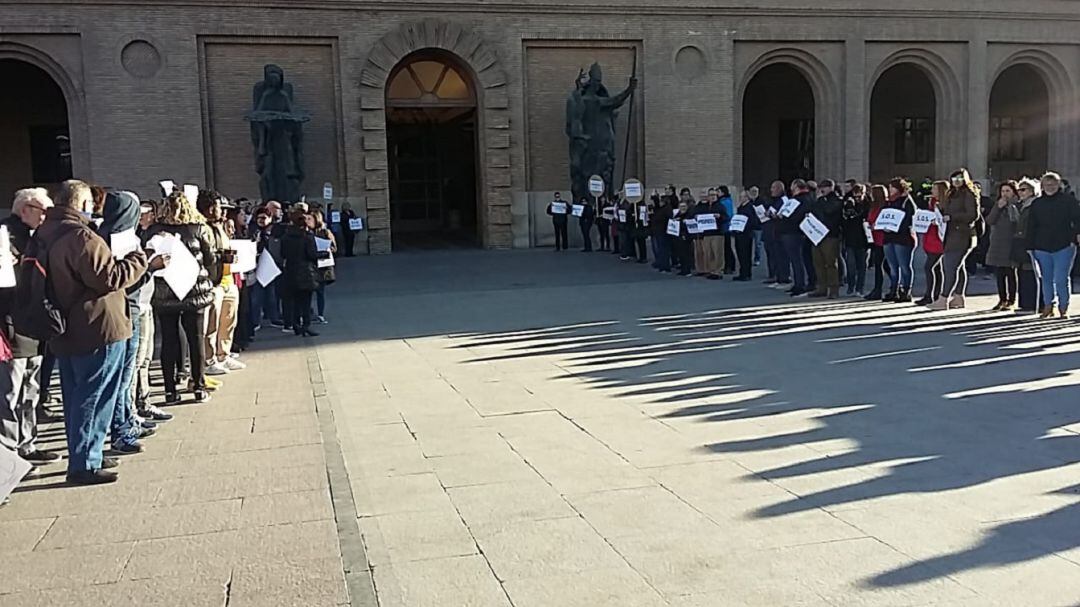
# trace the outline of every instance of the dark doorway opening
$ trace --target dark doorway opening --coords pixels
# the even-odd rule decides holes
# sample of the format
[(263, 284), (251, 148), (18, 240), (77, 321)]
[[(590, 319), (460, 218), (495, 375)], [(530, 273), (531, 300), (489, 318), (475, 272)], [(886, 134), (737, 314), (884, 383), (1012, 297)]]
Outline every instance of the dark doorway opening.
[(0, 59), (0, 81), (10, 84), (10, 94), (0, 96), (0, 191), (0, 205), (10, 205), (12, 193), (21, 188), (33, 186), (52, 187), (72, 177), (71, 150), (66, 100), (60, 87), (46, 72), (29, 63), (13, 59)]
[(774, 180), (780, 179), (787, 184), (797, 178), (812, 179), (814, 175), (815, 137), (815, 101), (812, 89), (805, 76), (796, 67), (781, 63), (765, 67), (755, 74), (747, 86), (743, 99), (743, 184), (747, 187), (757, 185), (765, 192)]
[(391, 75), (387, 89), (387, 128), (390, 188), (390, 213), (393, 250), (413, 249), (463, 248), (480, 246), (477, 176), (477, 113), (473, 88), (464, 72), (447, 53), (430, 50), (415, 53), (404, 59)]
[(1052, 168), (1048, 166), (1049, 134), (1049, 95), (1044, 79), (1038, 71), (1029, 65), (1019, 63), (1004, 70), (996, 80), (992, 88), (989, 105), (990, 121), (989, 128), (988, 163), (992, 179), (998, 182), (1025, 176), (1037, 176)]
[(916, 182), (935, 176), (936, 134), (936, 96), (933, 85), (924, 69), (912, 63), (901, 63), (886, 70), (875, 83), (871, 96), (870, 115), (870, 178), (877, 183), (884, 182), (894, 177), (904, 177)]

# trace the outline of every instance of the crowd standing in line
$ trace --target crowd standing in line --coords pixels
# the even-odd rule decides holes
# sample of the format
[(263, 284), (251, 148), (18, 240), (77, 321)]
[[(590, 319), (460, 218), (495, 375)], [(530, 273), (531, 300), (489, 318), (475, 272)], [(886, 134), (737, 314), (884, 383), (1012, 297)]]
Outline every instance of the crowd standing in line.
[[(36, 467), (65, 459), (61, 453), (37, 447), (38, 425), (62, 419), (67, 440), (67, 482), (87, 485), (115, 482), (121, 457), (143, 452), (143, 440), (154, 435), (157, 425), (173, 419), (167, 408), (182, 403), (186, 392), (193, 403), (207, 403), (227, 375), (247, 368), (239, 358), (264, 325), (304, 337), (318, 336), (312, 324), (326, 324), (325, 287), (335, 281), (332, 257), (338, 250), (336, 232), (343, 235), (350, 256), (355, 216), (349, 208), (333, 213), (335, 226), (328, 225), (325, 209), (296, 202), (287, 211), (276, 200), (257, 205), (231, 202), (218, 192), (200, 190), (197, 196), (174, 188), (158, 200), (141, 200), (130, 191), (104, 189), (75, 179), (61, 183), (54, 197), (41, 187), (16, 191), (11, 215), (0, 223), (0, 379), (7, 402), (0, 409), (0, 446)], [(159, 407), (151, 402), (151, 366), (157, 337), (159, 341), (164, 398)], [(52, 413), (49, 388), (54, 368), (58, 371), (63, 415)]]
[[(997, 280), (999, 300), (992, 310), (1037, 312), (1041, 318), (1068, 317), (1072, 275), (1077, 273), (1076, 252), (1080, 237), (1080, 202), (1058, 173), (999, 183), (994, 198), (984, 193), (965, 168), (956, 170), (946, 181), (924, 180), (916, 191), (907, 180), (897, 177), (884, 184), (864, 184), (851, 179), (837, 185), (833, 180), (773, 182), (765, 196), (756, 184), (739, 193), (736, 205), (725, 184), (701, 191), (696, 199), (690, 189), (669, 185), (635, 206), (618, 192), (611, 198), (598, 196), (596, 209), (588, 198), (570, 205), (557, 194), (547, 209), (556, 230), (556, 252), (567, 249), (566, 226), (571, 217), (577, 217), (584, 242), (583, 252), (593, 252), (592, 231), (595, 224), (599, 237), (599, 251), (610, 251), (624, 261), (647, 263), (650, 250), (654, 270), (715, 280), (736, 274), (734, 281), (749, 281), (763, 257), (768, 276), (763, 283), (797, 297), (837, 299), (843, 296), (897, 303), (913, 303), (937, 311), (966, 308), (968, 283), (980, 264), (992, 270)], [(924, 292), (915, 300), (914, 261), (917, 247), (923, 254)], [(868, 291), (867, 271), (874, 277)]]

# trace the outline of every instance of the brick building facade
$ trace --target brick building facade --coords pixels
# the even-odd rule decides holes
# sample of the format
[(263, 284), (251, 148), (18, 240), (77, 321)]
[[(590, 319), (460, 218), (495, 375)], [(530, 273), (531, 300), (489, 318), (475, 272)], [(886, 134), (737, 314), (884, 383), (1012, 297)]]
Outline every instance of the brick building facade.
[(243, 119), (264, 64), (279, 64), (296, 90), (296, 104), (313, 115), (305, 127), (306, 195), (320, 199), (324, 182), (334, 185), (335, 205), (349, 204), (368, 224), (358, 240), (359, 252), (387, 253), (410, 233), (439, 242), (439, 234), (489, 248), (529, 247), (545, 241), (542, 208), (552, 190), (568, 188), (564, 104), (578, 70), (600, 61), (608, 89), (622, 90), (635, 64), (641, 85), (633, 106), (620, 112), (617, 173), (653, 185), (729, 183), (740, 186), (797, 176), (883, 179), (896, 174), (939, 177), (962, 165), (983, 181), (1053, 168), (1074, 179), (1079, 176), (1080, 9), (1070, 0), (984, 0), (977, 9), (930, 0), (864, 1), (823, 0), (813, 12), (790, 0), (690, 0), (674, 4), (657, 0), (480, 2), (473, 0), (306, 0), (302, 2), (96, 2), (90, 0), (59, 3), (0, 2), (0, 71), (9, 92), (0, 103), (0, 187), (4, 192), (65, 173), (155, 196), (160, 178), (215, 187), (232, 197), (258, 197), (249, 126)]

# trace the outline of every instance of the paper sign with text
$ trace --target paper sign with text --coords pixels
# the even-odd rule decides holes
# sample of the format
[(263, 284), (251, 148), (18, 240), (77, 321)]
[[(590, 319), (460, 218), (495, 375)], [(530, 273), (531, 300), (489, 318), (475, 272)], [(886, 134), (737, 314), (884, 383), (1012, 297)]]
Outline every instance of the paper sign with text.
[(363, 229), (363, 222), (362, 218), (357, 217), (349, 219), (349, 229), (352, 231), (359, 231)]
[(567, 206), (565, 202), (551, 202), (551, 210), (553, 214), (558, 215), (563, 215), (567, 214)]
[(666, 231), (668, 235), (676, 237), (680, 235), (680, 224), (679, 220), (673, 219), (667, 221), (667, 227)]
[(740, 233), (744, 232), (748, 222), (748, 218), (743, 215), (735, 215), (731, 220), (729, 226), (729, 230), (734, 233)]
[(572, 205), (572, 216), (578, 217), (582, 217), (584, 212), (584, 205), (578, 204)]
[(801, 204), (801, 202), (795, 199), (785, 198), (783, 205), (779, 211), (779, 215), (786, 218), (792, 216)]
[(808, 214), (800, 224), (800, 229), (810, 240), (816, 246), (827, 236), (829, 231), (827, 227), (822, 223), (813, 214)]
[(936, 223), (936, 215), (934, 211), (922, 210), (917, 210), (914, 216), (912, 224), (914, 229), (917, 234), (926, 234), (929, 230), (931, 225)]
[(715, 215), (703, 215), (696, 217), (698, 227), (701, 232), (710, 231), (714, 231), (718, 229)]
[(881, 210), (874, 225), (874, 229), (894, 233), (898, 232), (903, 221), (906, 216), (906, 212), (899, 209), (886, 208)]

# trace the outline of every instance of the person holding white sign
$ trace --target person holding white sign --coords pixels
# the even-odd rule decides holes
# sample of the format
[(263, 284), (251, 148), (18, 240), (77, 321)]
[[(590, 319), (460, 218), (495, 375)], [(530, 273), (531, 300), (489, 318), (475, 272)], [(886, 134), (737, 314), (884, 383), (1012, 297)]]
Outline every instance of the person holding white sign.
[(722, 278), (724, 271), (724, 244), (719, 225), (729, 218), (720, 203), (715, 189), (704, 190), (700, 199), (691, 210), (691, 215), (695, 220), (700, 230), (699, 234), (692, 242), (695, 272), (696, 276), (704, 276), (711, 280), (717, 280)]
[(944, 282), (941, 296), (928, 307), (934, 310), (946, 310), (966, 307), (965, 296), (968, 279), (966, 260), (977, 245), (975, 226), (981, 219), (981, 211), (975, 186), (966, 169), (959, 169), (950, 176), (950, 187), (940, 208), (945, 227), (943, 264)]
[(734, 226), (736, 218), (740, 218), (744, 228), (736, 231), (733, 226), (731, 230), (735, 240), (735, 249), (738, 263), (739, 275), (733, 280), (741, 282), (751, 281), (754, 264), (754, 250), (756, 238), (760, 232), (761, 224), (751, 198), (747, 190), (740, 193), (739, 202), (730, 225)]
[[(69, 180), (60, 184), (54, 208), (47, 210), (46, 220), (34, 233), (34, 240), (44, 245), (48, 255), (48, 284), (53, 305), (65, 312), (66, 331), (50, 340), (50, 349), (56, 356), (64, 393), (64, 418), (68, 450), (67, 479), (69, 483), (86, 485), (116, 482), (117, 474), (105, 467), (116, 463), (102, 457), (112, 413), (120, 398), (119, 385), (127, 343), (133, 329), (125, 290), (139, 281), (147, 270), (147, 259), (141, 250), (132, 251), (119, 260), (114, 259), (107, 243), (88, 224), (83, 212), (93, 202), (90, 186), (82, 181)], [(39, 309), (43, 302), (33, 301), (24, 304)]]
[(551, 217), (555, 236), (555, 253), (568, 249), (568, 220), (569, 210), (567, 202), (561, 199), (561, 192), (555, 192), (553, 199), (547, 206), (546, 213)]
[(599, 242), (599, 251), (613, 251), (611, 239), (612, 239), (613, 225), (615, 217), (615, 208), (613, 204), (608, 201), (606, 197), (602, 196), (598, 200), (599, 216), (597, 221), (597, 225)]
[(886, 230), (883, 235), (885, 254), (890, 269), (891, 291), (883, 297), (883, 301), (892, 302), (912, 302), (911, 291), (913, 280), (913, 268), (912, 264), (914, 248), (917, 241), (912, 224), (913, 217), (917, 209), (910, 194), (910, 183), (901, 178), (894, 178), (888, 182), (888, 198), (882, 210), (893, 210), (904, 214), (896, 231)]
[(342, 204), (341, 209), (342, 232), (343, 242), (343, 257), (353, 257), (357, 229), (354, 229), (354, 225), (362, 225), (362, 221), (358, 224), (353, 221), (359, 219), (351, 208), (351, 204), (347, 202)]
[(691, 248), (692, 238), (686, 225), (686, 220), (691, 219), (690, 211), (693, 200), (688, 188), (683, 188), (680, 192), (681, 199), (671, 221), (677, 222), (678, 235), (671, 235), (673, 256), (679, 271), (679, 276), (691, 276), (693, 271)]
[(817, 278), (817, 289), (809, 297), (826, 297), (832, 299), (839, 298), (840, 278), (840, 240), (843, 209), (843, 203), (835, 191), (835, 183), (830, 179), (824, 179), (818, 185), (818, 198), (811, 203), (809, 215), (816, 219), (828, 232), (814, 245), (812, 254)]
[[(183, 193), (175, 192), (162, 202), (158, 210), (157, 222), (146, 231), (147, 248), (151, 255), (164, 253), (171, 255), (170, 263), (166, 270), (155, 275), (155, 285), (151, 302), (161, 330), (161, 361), (165, 390), (165, 401), (168, 406), (180, 403), (178, 379), (183, 369), (181, 339), (186, 340), (190, 365), (190, 388), (197, 403), (210, 401), (205, 373), (206, 360), (204, 342), (206, 317), (205, 311), (213, 301), (213, 285), (209, 277), (218, 262), (214, 237), (202, 216)], [(170, 243), (167, 250), (156, 250), (163, 247), (163, 243)], [(187, 284), (187, 291), (182, 289), (182, 284)], [(189, 274), (189, 270), (194, 270), (194, 277)], [(185, 263), (194, 259), (194, 264)]]
[(313, 321), (316, 324), (324, 325), (328, 323), (325, 317), (326, 300), (325, 293), (326, 287), (336, 282), (336, 272), (333, 259), (338, 252), (337, 238), (325, 223), (321, 213), (311, 213), (314, 222), (313, 231), (316, 238), (330, 242), (328, 261), (324, 260), (317, 264), (319, 272), (319, 285), (315, 292), (315, 315)]
[(596, 219), (596, 211), (591, 200), (587, 197), (583, 197), (578, 205), (581, 209), (578, 221), (584, 245), (582, 252), (592, 252), (593, 250), (591, 233)]
[(810, 243), (799, 227), (808, 213), (813, 200), (807, 181), (800, 179), (795, 179), (791, 185), (791, 195), (795, 203), (791, 203), (791, 199), (785, 203), (789, 211), (787, 215), (781, 214), (777, 220), (778, 225), (777, 229), (787, 257), (791, 266), (794, 283), (792, 287), (788, 292), (791, 297), (799, 297), (807, 295), (807, 287), (808, 265), (812, 271), (812, 258), (810, 264), (807, 263), (806, 249)]
[(649, 220), (650, 236), (654, 258), (653, 268), (662, 273), (669, 273), (671, 269), (672, 240), (667, 231), (669, 223), (672, 219), (673, 211), (671, 204), (672, 198), (666, 194), (662, 196), (654, 190), (651, 200), (652, 206)]
[(870, 245), (865, 234), (864, 225), (867, 220), (869, 209), (869, 200), (865, 185), (857, 183), (848, 184), (848, 192), (843, 201), (842, 218), (842, 235), (847, 273), (846, 274), (846, 296), (864, 297), (868, 252)]
[(925, 294), (914, 304), (923, 306), (928, 305), (940, 297), (944, 282), (944, 276), (942, 260), (944, 250), (941, 236), (943, 229), (936, 220), (940, 203), (946, 195), (948, 190), (948, 181), (936, 181), (931, 184), (927, 210), (934, 213), (935, 219), (924, 234), (922, 238), (922, 247), (926, 258), (924, 263), (925, 285)]
[(225, 231), (223, 206), (227, 201), (219, 192), (201, 191), (196, 206), (207, 222), (211, 234), (217, 261), (211, 269), (209, 278), (213, 287), (213, 301), (206, 309), (204, 345), (207, 375), (222, 375), (245, 368), (244, 364), (230, 356), (237, 321), (239, 305), (239, 290), (232, 276), (231, 266), (236, 260), (236, 251), (229, 247), (230, 239)]
[(762, 226), (762, 237), (764, 245), (768, 272), (768, 276), (764, 283), (772, 288), (787, 288), (791, 281), (791, 266), (787, 258), (781, 239), (777, 218), (779, 209), (782, 207), (786, 192), (786, 184), (781, 181), (774, 181), (770, 186), (769, 196), (763, 198), (762, 204), (754, 209)]
[(635, 254), (635, 245), (633, 232), (636, 223), (635, 206), (625, 199), (620, 199), (618, 193), (615, 198), (619, 201), (615, 208), (616, 212), (616, 224), (617, 232), (616, 245), (619, 250), (620, 261), (629, 261), (633, 259)]
[(631, 235), (633, 242), (633, 251), (636, 255), (637, 263), (643, 264), (648, 262), (648, 258), (647, 239), (649, 235), (649, 204), (644, 200), (642, 200), (632, 205), (633, 211), (633, 226), (631, 231)]

